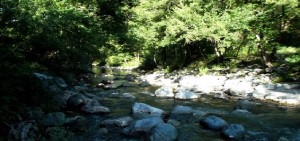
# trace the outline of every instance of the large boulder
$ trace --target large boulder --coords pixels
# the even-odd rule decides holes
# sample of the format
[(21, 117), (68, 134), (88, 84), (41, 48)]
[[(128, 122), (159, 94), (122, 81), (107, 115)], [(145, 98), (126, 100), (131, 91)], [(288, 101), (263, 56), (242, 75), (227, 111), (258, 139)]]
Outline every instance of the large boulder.
[(245, 97), (254, 92), (254, 87), (252, 86), (252, 82), (245, 81), (241, 79), (233, 79), (225, 81), (224, 88), (224, 89), (229, 95), (234, 96), (238, 96)]
[(175, 98), (178, 99), (187, 100), (191, 99), (195, 99), (199, 98), (200, 95), (185, 89), (181, 90), (180, 90), (175, 94)]
[(140, 117), (155, 116), (159, 116), (159, 117), (163, 116), (165, 112), (162, 110), (151, 106), (144, 103), (141, 103), (135, 102), (132, 107), (132, 112), (134, 116), (138, 117), (142, 116)]
[(178, 105), (174, 107), (171, 112), (170, 116), (170, 120), (185, 121), (192, 121), (192, 122), (198, 118), (194, 118), (196, 117), (193, 115), (195, 111), (191, 107), (179, 105)]
[(247, 100), (249, 99), (243, 99), (239, 101), (236, 107), (238, 109), (248, 110), (256, 106), (260, 105), (262, 104), (252, 101)]
[(103, 113), (109, 113), (110, 111), (110, 109), (104, 106), (101, 106), (99, 102), (95, 100), (87, 100), (87, 102), (81, 107), (81, 111), (85, 112), (86, 113), (92, 114)]
[(131, 122), (132, 124), (133, 120), (132, 118), (127, 116), (128, 117), (122, 117), (115, 119), (109, 119), (105, 120), (100, 123), (101, 125), (110, 126), (114, 126), (123, 127), (128, 126)]
[(164, 123), (159, 123), (155, 125), (151, 130), (149, 134), (149, 141), (175, 141), (177, 137), (177, 131), (175, 127), (170, 124)]
[(271, 100), (276, 101), (280, 103), (295, 105), (299, 105), (300, 103), (300, 89), (299, 89), (297, 84), (291, 85), (293, 84), (277, 84), (276, 86), (268, 84), (264, 84), (266, 85), (259, 85), (255, 87), (255, 91), (253, 93), (253, 97), (258, 99), (267, 100)]
[(246, 110), (241, 109), (237, 109), (231, 113), (233, 114), (233, 115), (241, 117), (251, 117), (254, 115), (252, 113)]
[(191, 89), (195, 92), (199, 93), (203, 93), (207, 94), (211, 93), (215, 91), (220, 91), (223, 87), (224, 82), (227, 78), (224, 76), (218, 76), (210, 75), (198, 76), (188, 75), (190, 76), (185, 76), (180, 78), (179, 83), (180, 86), (187, 89)]
[(164, 86), (160, 88), (155, 91), (155, 96), (158, 97), (172, 97), (173, 98), (174, 97), (173, 88), (168, 86)]
[(147, 118), (139, 120), (138, 120), (134, 122), (128, 127), (123, 129), (123, 133), (127, 135), (134, 136), (144, 135), (149, 133), (152, 128), (156, 125), (160, 123), (163, 123), (163, 120), (159, 117), (149, 117), (151, 118)]
[(200, 123), (203, 127), (211, 130), (215, 130), (219, 131), (221, 130), (228, 125), (226, 121), (219, 117), (215, 116), (209, 116), (205, 118), (200, 121)]
[(139, 86), (144, 87), (151, 86), (151, 84), (147, 81), (142, 81), (139, 85)]
[(245, 130), (243, 126), (238, 124), (231, 124), (229, 125), (222, 130), (221, 135), (227, 140), (242, 141), (244, 140), (245, 132)]

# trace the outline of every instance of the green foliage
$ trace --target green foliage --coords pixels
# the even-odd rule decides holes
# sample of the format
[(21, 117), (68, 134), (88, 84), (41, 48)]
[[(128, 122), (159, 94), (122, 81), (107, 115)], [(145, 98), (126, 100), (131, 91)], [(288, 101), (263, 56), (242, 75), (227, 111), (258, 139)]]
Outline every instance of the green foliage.
[(102, 23), (97, 14), (97, 5), (89, 5), (86, 3), (82, 4), (69, 0), (29, 0), (21, 1), (1, 0), (0, 5), (0, 50), (1, 54), (0, 61), (0, 111), (1, 115), (7, 115), (1, 117), (0, 120), (9, 123), (13, 123), (16, 115), (23, 115), (27, 107), (41, 107), (45, 112), (59, 110), (55, 100), (55, 94), (48, 91), (43, 87), (42, 82), (33, 76), (32, 72), (52, 72), (57, 74), (70, 73), (79, 73), (84, 72), (89, 69), (89, 66), (93, 59), (98, 58), (99, 54), (98, 48), (106, 39), (101, 27)]
[[(36, 79), (31, 77), (33, 72), (52, 72), (60, 74), (67, 72), (78, 74), (89, 70), (92, 62), (96, 60), (101, 65), (120, 66), (132, 66), (142, 62), (141, 69), (151, 69), (158, 66), (166, 71), (170, 71), (188, 66), (198, 70), (201, 74), (205, 74), (209, 69), (236, 68), (241, 59), (246, 59), (250, 62), (250, 57), (256, 56), (263, 58), (272, 55), (274, 49), (280, 47), (276, 54), (278, 63), (285, 63), (295, 68), (289, 75), (296, 77), (300, 60), (299, 54), (300, 36), (300, 18), (299, 1), (293, 0), (242, 1), (238, 0), (217, 1), (199, 0), (90, 0), (25, 0), (21, 1), (11, 0), (1, 0), (0, 5), (0, 64), (0, 94), (1, 111), (12, 111), (21, 112), (23, 107), (36, 105), (47, 107), (47, 103), (40, 103), (46, 101), (51, 103), (51, 96), (42, 87)], [(49, 109), (56, 109), (50, 105)], [(273, 60), (269, 58), (265, 62)], [(9, 103), (18, 103), (14, 105)]]
[(105, 65), (112, 66), (119, 66), (123, 64), (127, 63), (132, 60), (133, 60), (133, 57), (127, 53), (122, 53), (114, 55), (108, 57), (106, 61), (107, 64)]
[[(148, 49), (158, 50), (152, 55), (156, 58), (159, 65), (174, 66), (173, 64), (184, 64), (176, 66), (180, 68), (198, 59), (206, 60), (206, 55), (214, 54), (221, 63), (223, 57), (235, 57), (246, 56), (252, 53), (259, 53), (262, 51), (257, 49), (258, 44), (262, 45), (264, 51), (271, 51), (274, 45), (278, 43), (289, 43), (284, 35), (292, 36), (290, 35), (297, 35), (297, 23), (292, 21), (299, 21), (299, 10), (295, 7), (299, 4), (296, 0), (288, 1), (283, 0), (279, 1), (274, 1), (270, 0), (265, 2), (245, 2), (233, 0), (225, 2), (218, 1), (192, 0), (174, 0), (176, 1), (163, 0), (145, 1), (141, 0), (139, 4), (130, 9), (132, 15), (128, 22), (128, 35), (141, 50)], [(177, 60), (170, 62), (165, 58), (176, 58)], [(262, 39), (258, 39), (257, 35), (262, 35)], [(297, 42), (294, 39), (292, 43)]]
[(280, 61), (285, 61), (286, 63), (293, 64), (300, 64), (300, 48), (292, 47), (287, 47), (283, 46), (285, 47), (280, 47), (277, 52), (278, 53), (278, 57), (282, 60)]

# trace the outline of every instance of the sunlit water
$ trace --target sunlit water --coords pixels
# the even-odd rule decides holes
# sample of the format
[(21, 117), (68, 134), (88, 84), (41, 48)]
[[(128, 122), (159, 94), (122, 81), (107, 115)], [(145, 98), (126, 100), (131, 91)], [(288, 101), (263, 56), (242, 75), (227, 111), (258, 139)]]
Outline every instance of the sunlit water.
[[(105, 115), (105, 118), (115, 118), (125, 116), (130, 116), (130, 111), (131, 107), (134, 102), (142, 102), (161, 109), (170, 113), (176, 105), (180, 105), (189, 106), (196, 110), (207, 111), (211, 114), (220, 116), (229, 123), (240, 124), (244, 126), (247, 131), (246, 140), (263, 140), (265, 135), (270, 140), (277, 140), (283, 137), (290, 140), (300, 128), (300, 113), (299, 109), (292, 109), (280, 108), (277, 106), (269, 104), (263, 104), (248, 110), (254, 115), (250, 117), (238, 116), (231, 114), (237, 103), (233, 101), (204, 96), (197, 100), (179, 100), (153, 97), (148, 94), (153, 93), (158, 87), (124, 87), (116, 89), (103, 91), (100, 93), (107, 93), (108, 97), (103, 97), (102, 104), (110, 108), (112, 113)], [(195, 116), (191, 117), (187, 117), (186, 120), (182, 119), (174, 124), (178, 131), (178, 140), (181, 141), (213, 141), (224, 140), (220, 137), (219, 133), (204, 129), (199, 125), (199, 121), (203, 116)], [(121, 71), (110, 71), (104, 72), (118, 77), (122, 77), (131, 72)], [(93, 80), (93, 84), (99, 83), (101, 72), (97, 68), (95, 71), (97, 77)], [(124, 98), (117, 96), (124, 93), (129, 93), (135, 96), (135, 99)], [(118, 140), (117, 138), (111, 137), (106, 140)]]

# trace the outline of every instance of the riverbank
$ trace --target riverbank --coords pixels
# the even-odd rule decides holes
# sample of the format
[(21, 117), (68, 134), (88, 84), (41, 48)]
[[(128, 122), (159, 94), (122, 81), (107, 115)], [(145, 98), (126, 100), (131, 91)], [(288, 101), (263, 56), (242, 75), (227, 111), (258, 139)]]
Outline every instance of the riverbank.
[[(57, 101), (54, 105), (59, 105), (60, 109), (52, 112), (45, 112), (39, 107), (29, 107), (26, 115), (21, 118), (19, 123), (9, 125), (9, 137), (16, 140), (25, 139), (53, 140), (57, 139), (70, 140), (105, 140), (109, 141), (120, 140), (127, 141), (154, 140), (188, 140), (193, 141), (204, 140), (251, 140), (255, 139), (262, 140), (298, 139), (300, 135), (297, 124), (299, 115), (297, 101), (297, 97), (290, 102), (291, 96), (296, 96), (299, 91), (299, 84), (272, 83), (272, 76), (257, 68), (247, 68), (232, 72), (227, 71), (215, 72), (205, 75), (199, 75), (192, 71), (184, 70), (166, 74), (161, 71), (137, 73), (131, 70), (109, 69), (104, 74), (99, 67), (99, 73), (81, 76), (75, 86), (68, 86), (62, 78), (39, 73), (33, 74), (40, 79), (44, 87), (56, 95)], [(284, 93), (285, 97), (279, 97), (287, 104), (269, 103), (268, 95), (261, 90), (267, 90), (275, 94)], [(260, 91), (264, 98), (256, 97)], [(272, 96), (274, 102), (278, 97)]]
[(215, 97), (227, 99), (240, 99), (259, 100), (259, 101), (276, 103), (280, 106), (293, 107), (299, 107), (300, 101), (300, 83), (296, 82), (278, 83), (274, 82), (274, 77), (271, 73), (267, 73), (262, 69), (251, 67), (239, 69), (233, 72), (228, 71), (224, 70), (216, 72), (212, 72), (204, 75), (199, 75), (192, 71), (187, 70), (175, 71), (171, 73), (167, 74), (158, 71), (156, 72), (146, 74), (141, 76), (141, 81), (149, 83), (150, 85), (161, 86), (161, 89), (157, 90), (154, 96), (161, 97), (171, 97), (179, 99), (196, 99), (204, 95), (209, 95)]

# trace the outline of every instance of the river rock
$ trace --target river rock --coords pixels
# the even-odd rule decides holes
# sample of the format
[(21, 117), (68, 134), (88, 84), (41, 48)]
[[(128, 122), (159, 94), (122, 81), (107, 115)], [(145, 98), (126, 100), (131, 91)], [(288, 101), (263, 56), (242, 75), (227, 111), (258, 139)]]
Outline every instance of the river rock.
[(120, 96), (123, 98), (130, 99), (135, 99), (137, 98), (133, 95), (129, 93), (124, 93)]
[(177, 131), (175, 127), (173, 125), (165, 123), (159, 123), (155, 125), (151, 130), (149, 134), (149, 141), (175, 141), (177, 137)]
[(291, 85), (277, 83), (276, 86), (268, 84), (263, 85), (259, 85), (255, 87), (255, 91), (253, 93), (253, 97), (258, 99), (265, 100), (272, 100), (281, 103), (296, 105), (300, 104), (300, 98), (299, 93), (300, 95), (300, 89), (295, 85), (289, 84)]
[(138, 77), (132, 74), (128, 74), (125, 76), (125, 80), (134, 82), (136, 79)]
[(188, 90), (184, 89), (185, 90), (180, 90), (175, 94), (175, 98), (178, 99), (186, 100), (191, 99), (195, 99), (199, 98), (199, 94), (197, 94)]
[(246, 110), (241, 109), (237, 109), (231, 113), (233, 114), (233, 115), (241, 117), (250, 117), (254, 115), (250, 112)]
[(125, 82), (121, 85), (124, 87), (132, 87), (137, 86), (137, 84), (133, 82)]
[(151, 84), (147, 81), (142, 81), (139, 85), (139, 86), (144, 87), (151, 86)]
[(164, 86), (160, 88), (155, 91), (155, 96), (158, 97), (174, 97), (173, 88), (168, 86)]
[(169, 119), (173, 120), (184, 121), (189, 121), (193, 122), (198, 119), (194, 117), (196, 116), (193, 115), (194, 111), (191, 107), (178, 105), (175, 107), (174, 107), (170, 115)]
[(224, 88), (224, 89), (229, 95), (236, 96), (240, 96), (244, 97), (249, 96), (247, 95), (253, 93), (254, 89), (252, 85), (252, 82), (245, 81), (241, 79), (233, 79), (225, 81)]
[(159, 117), (149, 117), (151, 118), (147, 118), (139, 120), (138, 120), (134, 122), (128, 127), (123, 129), (123, 133), (127, 135), (134, 136), (138, 136), (144, 134), (148, 134), (152, 128), (156, 125), (160, 123), (163, 123), (163, 120)]
[(70, 96), (67, 102), (67, 104), (68, 106), (73, 108), (76, 107), (83, 105), (86, 101), (86, 97), (84, 95), (80, 94), (75, 94), (71, 96)]
[(190, 108), (192, 107), (186, 106), (178, 105), (173, 108), (171, 113), (174, 114), (190, 114), (194, 112), (194, 109)]
[(257, 86), (256, 85), (255, 90), (252, 95), (254, 98), (260, 99), (264, 99), (265, 96), (271, 92), (269, 91), (276, 89), (274, 88), (277, 88), (272, 85), (266, 84), (262, 84)]
[(203, 116), (211, 114), (218, 115), (224, 115), (229, 114), (229, 112), (225, 110), (221, 109), (217, 109), (208, 107), (199, 107), (197, 108), (196, 108), (194, 113), (193, 114), (197, 116)]
[(60, 112), (56, 112), (54, 113), (50, 113), (44, 116), (45, 117), (41, 120), (41, 124), (44, 126), (60, 126), (64, 124), (66, 120), (66, 117), (64, 113)]
[(284, 92), (276, 91), (272, 91), (268, 94), (264, 96), (266, 97), (263, 97), (267, 100), (271, 100), (276, 101), (280, 103), (296, 105), (299, 105), (300, 103), (300, 91), (299, 91), (295, 93), (291, 91)]
[(238, 109), (248, 110), (256, 106), (260, 105), (261, 104), (256, 102), (250, 101), (247, 99), (243, 99), (239, 101), (236, 107)]
[(228, 79), (224, 76), (217, 76), (211, 75), (197, 76), (189, 75), (187, 76), (181, 77), (179, 81), (179, 85), (184, 88), (193, 90), (195, 92), (199, 93), (203, 93), (207, 94), (212, 93), (212, 92), (221, 90), (225, 80)]
[(110, 109), (104, 106), (101, 106), (99, 102), (95, 100), (89, 100), (81, 107), (81, 111), (85, 112), (86, 113), (92, 114), (101, 113), (109, 113), (110, 111)]
[(244, 127), (242, 125), (236, 124), (231, 124), (225, 127), (224, 128), (221, 133), (221, 134), (226, 140), (233, 141), (231, 140), (236, 141), (244, 141), (245, 131)]
[(132, 121), (133, 123), (133, 119), (132, 118), (127, 116), (128, 117), (122, 117), (115, 119), (109, 119), (105, 120), (100, 123), (101, 125), (110, 126), (114, 126), (123, 127), (128, 126)]
[(159, 117), (163, 116), (165, 112), (162, 110), (151, 106), (144, 103), (141, 103), (135, 102), (132, 107), (132, 111), (133, 115), (137, 117), (142, 116), (142, 117), (153, 116), (159, 116)]
[(207, 117), (201, 120), (200, 123), (202, 126), (208, 129), (220, 131), (221, 130), (228, 125), (226, 121), (219, 117), (215, 116), (211, 116)]

